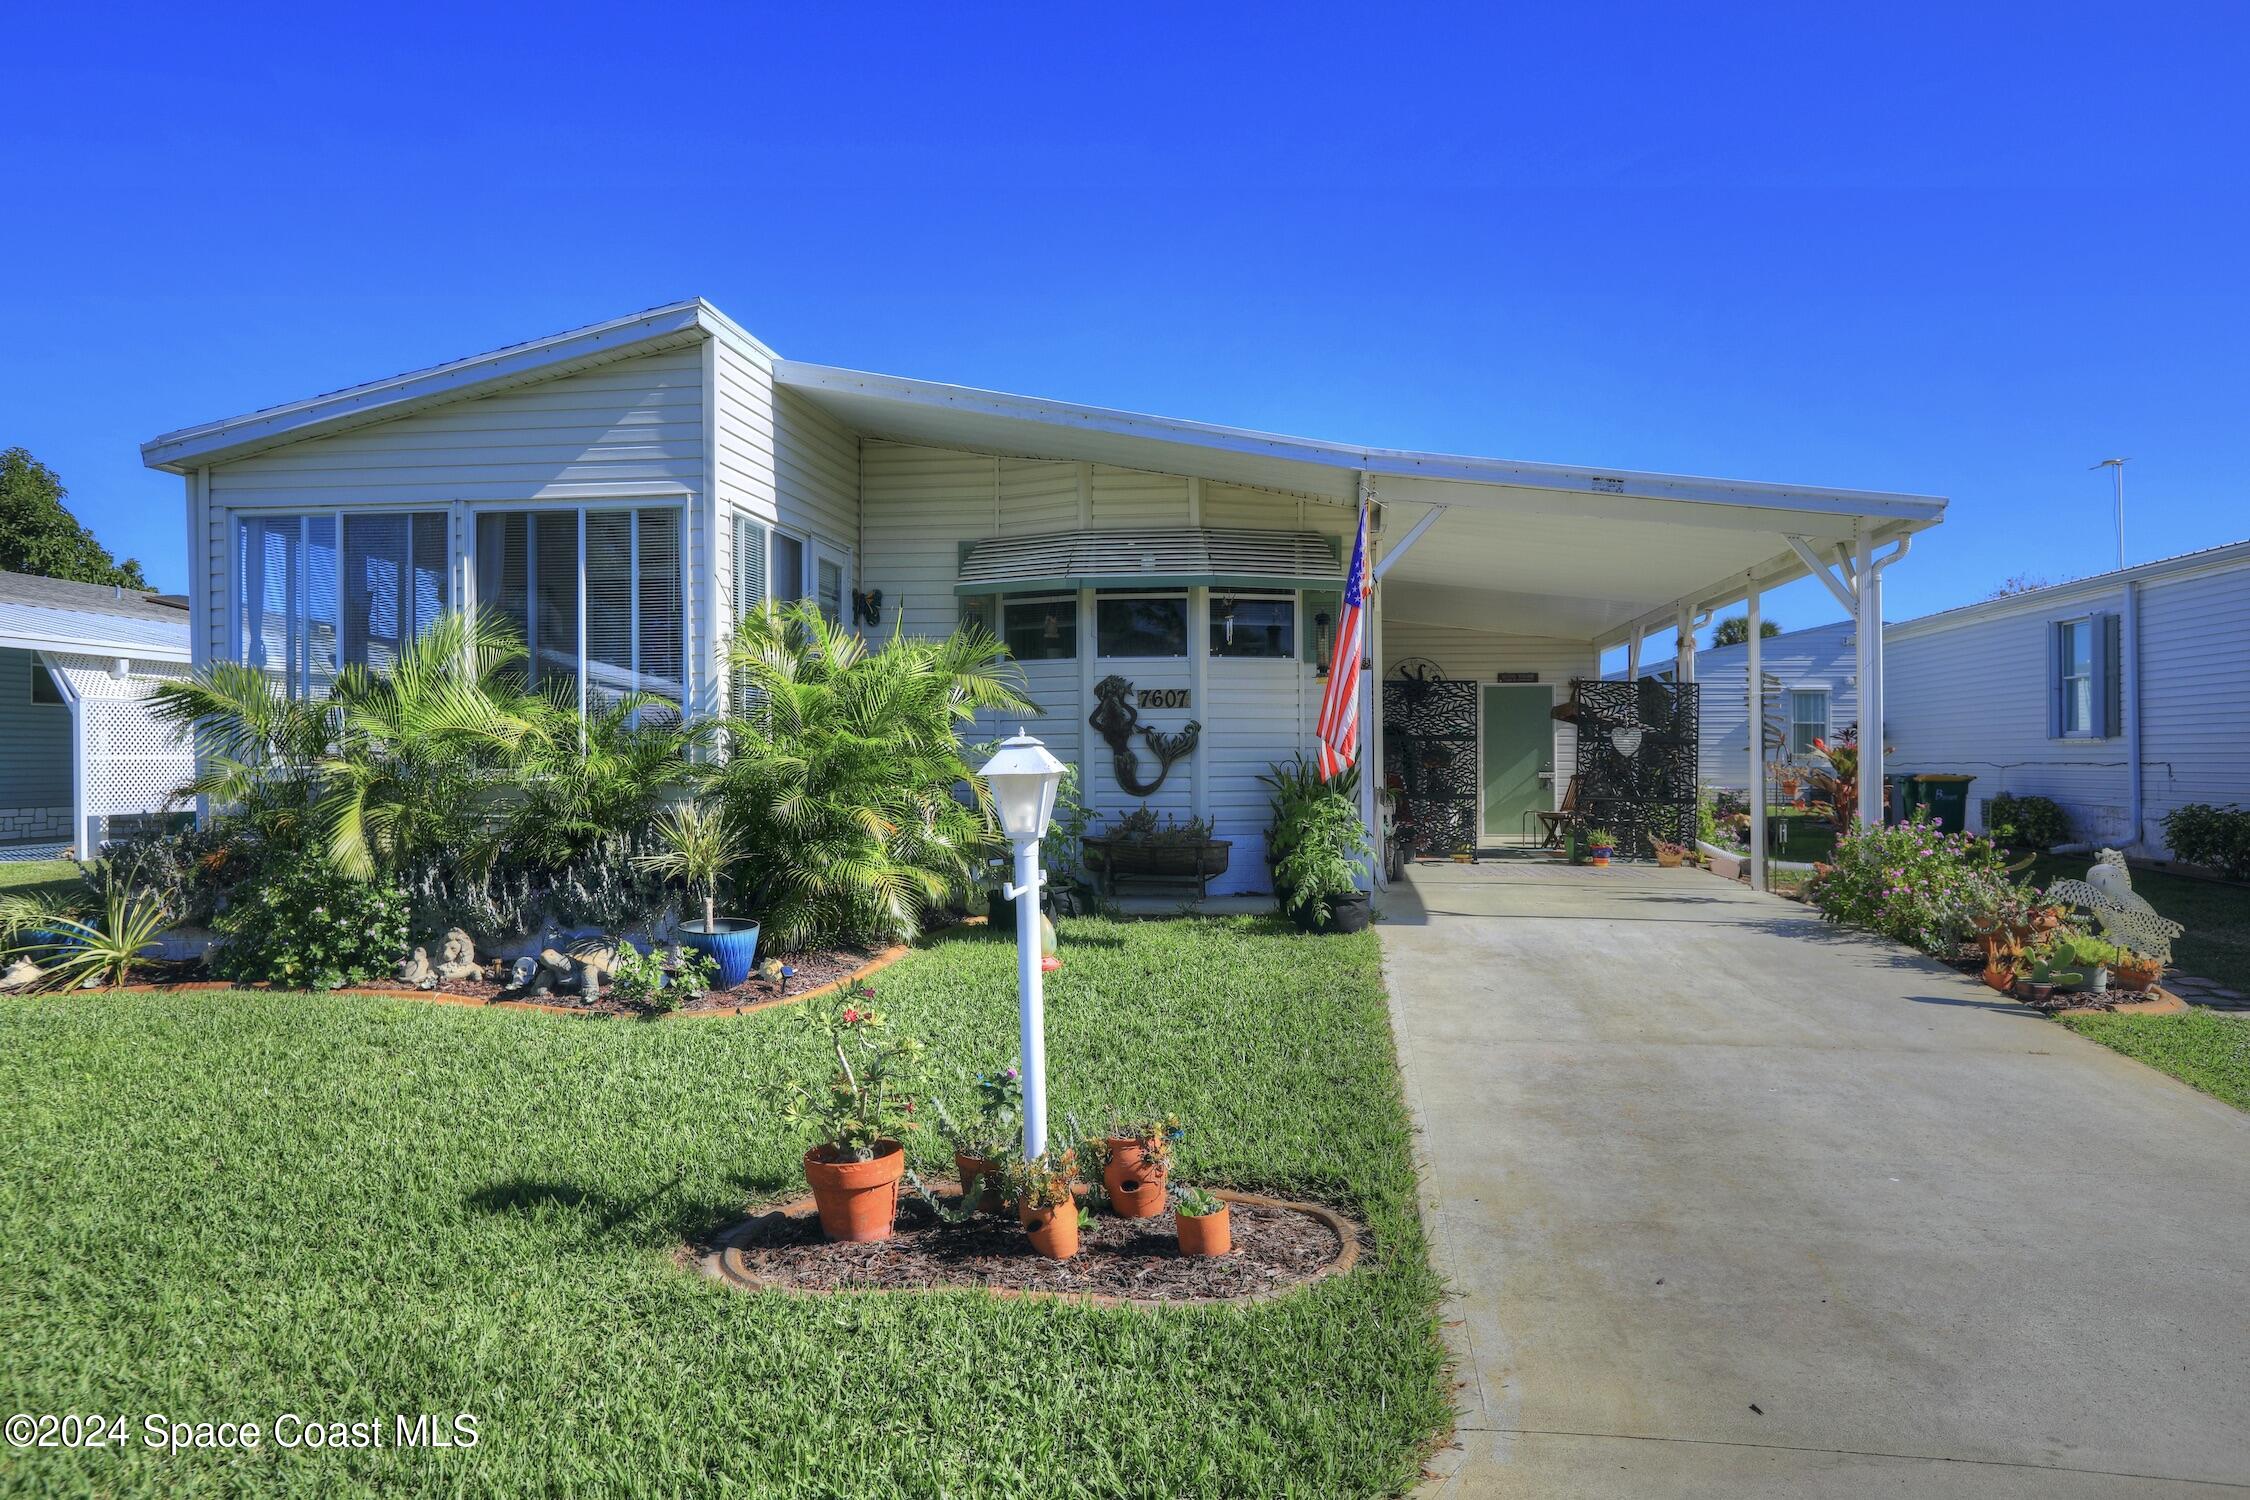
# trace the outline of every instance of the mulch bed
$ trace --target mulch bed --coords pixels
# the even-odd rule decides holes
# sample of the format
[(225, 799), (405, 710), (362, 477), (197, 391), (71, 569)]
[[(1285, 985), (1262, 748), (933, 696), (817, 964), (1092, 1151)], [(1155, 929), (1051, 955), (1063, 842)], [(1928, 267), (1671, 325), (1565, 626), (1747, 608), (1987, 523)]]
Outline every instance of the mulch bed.
[[(787, 981), (786, 995), (780, 985), (754, 976), (731, 990), (713, 990), (675, 1007), (674, 1014), (724, 1013), (785, 998), (797, 998), (857, 973), (879, 955), (875, 950), (844, 948), (781, 956), (783, 963), (795, 971)], [(377, 982), (352, 988), (362, 990), (392, 990), (408, 995), (436, 993), (484, 1003), (507, 1005), (520, 1002), (507, 985), (487, 980), (440, 981), (432, 992)], [(534, 1003), (549, 1008), (634, 1017), (644, 1013), (637, 1007), (617, 1000), (605, 989), (597, 1001), (588, 1002), (573, 990), (521, 998), (522, 1003)]]
[[(664, 1014), (684, 1016), (736, 1014), (749, 1009), (802, 998), (881, 965), (905, 951), (902, 947), (883, 951), (841, 948), (783, 956), (783, 962), (793, 969), (784, 994), (779, 984), (755, 977), (730, 990), (713, 990)], [(591, 1004), (574, 991), (514, 999), (508, 986), (488, 980), (441, 981), (429, 991), (383, 979), (347, 986), (339, 995), (369, 995), (577, 1013), (591, 1016), (648, 1017), (656, 1014), (617, 1000), (606, 990)], [(271, 988), (214, 979), (200, 961), (135, 964), (126, 989), (184, 989)]]
[[(981, 1214), (948, 1227), (908, 1190), (891, 1238), (859, 1245), (825, 1240), (809, 1198), (765, 1213), (726, 1232), (703, 1262), (708, 1274), (737, 1287), (808, 1292), (983, 1289), (1006, 1295), (1058, 1296), (1100, 1302), (1159, 1304), (1256, 1301), (1350, 1267), (1359, 1255), (1359, 1231), (1348, 1219), (1324, 1207), (1227, 1192), (1234, 1249), (1223, 1257), (1180, 1256), (1171, 1214), (1135, 1221), (1097, 1212), (1074, 1258), (1057, 1261), (1036, 1254), (1015, 1218)], [(958, 1184), (932, 1184), (932, 1189), (954, 1202)]]

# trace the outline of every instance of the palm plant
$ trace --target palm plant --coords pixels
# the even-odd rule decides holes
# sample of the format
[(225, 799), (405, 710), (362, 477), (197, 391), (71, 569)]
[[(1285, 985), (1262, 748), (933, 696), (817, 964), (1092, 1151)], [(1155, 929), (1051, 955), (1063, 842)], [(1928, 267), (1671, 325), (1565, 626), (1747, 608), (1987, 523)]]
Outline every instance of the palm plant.
[(635, 864), (663, 877), (680, 879), (692, 895), (700, 893), (704, 910), (704, 932), (717, 933), (716, 894), (728, 871), (742, 858), (744, 847), (741, 832), (725, 807), (689, 801), (668, 811), (656, 824), (657, 850), (636, 857)]
[(578, 748), (576, 709), (528, 690), (519, 667), (524, 649), (512, 627), (494, 614), (452, 613), (440, 617), (381, 673), (354, 664), (337, 675), (324, 699), (292, 698), (278, 679), (240, 663), (217, 663), (156, 689), (153, 702), (158, 719), (192, 731), (202, 753), (201, 770), (181, 795), (199, 795), (242, 813), (273, 843), (317, 840), (338, 870), (363, 879), (423, 851), (486, 848), (524, 763), (535, 751), (553, 765)]
[(755, 610), (740, 622), (731, 652), (744, 706), (726, 725), (727, 756), (711, 783), (738, 823), (751, 857), (741, 891), (783, 950), (830, 938), (906, 937), (918, 930), (925, 911), (965, 885), (998, 836), (988, 793), (964, 758), (961, 734), (980, 710), (1033, 713), (1002, 647), (984, 632), (966, 628), (943, 640), (909, 639), (898, 633), (874, 650), (807, 603)]
[(689, 752), (714, 733), (712, 721), (680, 722), (675, 711), (652, 716), (651, 709), (674, 710), (668, 699), (632, 692), (590, 708), (580, 734), (575, 700), (545, 699), (539, 732), (525, 737), (515, 797), (494, 837), (513, 863), (537, 869), (561, 869), (579, 862), (609, 841), (649, 828), (666, 797), (688, 782), (696, 771)]

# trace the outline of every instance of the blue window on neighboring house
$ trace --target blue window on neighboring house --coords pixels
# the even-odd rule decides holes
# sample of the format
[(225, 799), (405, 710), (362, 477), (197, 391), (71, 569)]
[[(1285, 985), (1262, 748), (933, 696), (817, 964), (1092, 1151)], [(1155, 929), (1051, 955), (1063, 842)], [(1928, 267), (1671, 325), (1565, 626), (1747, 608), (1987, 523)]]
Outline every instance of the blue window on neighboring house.
[(2118, 615), (2097, 613), (2049, 623), (2050, 736), (2056, 738), (2109, 738), (2121, 733), (2122, 681)]

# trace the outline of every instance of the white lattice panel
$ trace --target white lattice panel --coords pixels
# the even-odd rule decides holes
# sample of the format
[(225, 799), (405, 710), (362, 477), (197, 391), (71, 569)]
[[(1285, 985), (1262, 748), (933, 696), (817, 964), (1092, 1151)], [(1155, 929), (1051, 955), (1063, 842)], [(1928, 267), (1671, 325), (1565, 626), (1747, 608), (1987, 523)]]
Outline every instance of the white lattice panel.
[(46, 653), (46, 659), (78, 700), (83, 730), (84, 766), (82, 815), (96, 818), (163, 810), (172, 794), (194, 777), (192, 748), (170, 728), (155, 720), (145, 699), (159, 681), (188, 677), (187, 666), (136, 660), (125, 677), (112, 675), (113, 659), (76, 654)]

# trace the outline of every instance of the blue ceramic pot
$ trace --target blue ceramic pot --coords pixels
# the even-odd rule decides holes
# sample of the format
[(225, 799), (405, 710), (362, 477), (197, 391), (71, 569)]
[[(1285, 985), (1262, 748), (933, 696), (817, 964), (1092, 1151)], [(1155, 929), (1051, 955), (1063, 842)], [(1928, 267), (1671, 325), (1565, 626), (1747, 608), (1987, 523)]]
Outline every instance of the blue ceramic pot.
[(753, 971), (760, 933), (760, 923), (735, 919), (720, 918), (714, 932), (705, 930), (701, 918), (677, 924), (676, 935), (682, 946), (709, 956), (717, 967), (716, 988), (731, 989), (745, 982)]

